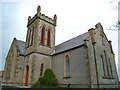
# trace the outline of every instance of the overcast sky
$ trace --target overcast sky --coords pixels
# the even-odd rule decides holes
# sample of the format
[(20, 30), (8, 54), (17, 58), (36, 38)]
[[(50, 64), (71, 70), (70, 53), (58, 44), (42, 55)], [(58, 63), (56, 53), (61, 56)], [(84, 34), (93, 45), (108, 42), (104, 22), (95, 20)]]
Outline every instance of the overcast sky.
[[(2, 16), (1, 15), (2, 19), (0, 21), (2, 21), (2, 30), (0, 33), (0, 37), (2, 33), (2, 41), (0, 39), (0, 48), (2, 43), (2, 52), (2, 56), (0, 56), (0, 58), (3, 62), (2, 61), (2, 65), (0, 65), (0, 69), (1, 71), (4, 67), (5, 59), (7, 55), (9, 49), (14, 37), (15, 37), (19, 40), (21, 40), (25, 41), (26, 37), (27, 29), (26, 24), (27, 26), (27, 20), (30, 15), (32, 18), (37, 11), (37, 6), (40, 5), (41, 7), (41, 13), (45, 14), (45, 15), (53, 18), (54, 14), (58, 15), (57, 16), (56, 36), (56, 45), (61, 43), (72, 38), (77, 36), (88, 31), (88, 29), (93, 28), (95, 27), (95, 23), (96, 25), (99, 21), (101, 23), (108, 38), (108, 39), (112, 41), (113, 49), (115, 53), (116, 66), (117, 65), (118, 67), (118, 32), (116, 29), (115, 31), (106, 29), (113, 25), (117, 21), (118, 17), (118, 13), (117, 10), (114, 10), (114, 6), (118, 7), (117, 6), (117, 3), (112, 3), (110, 2), (115, 0), (22, 0), (24, 1), (18, 0), (2, 0), (2, 12), (1, 10)], [(1, 4), (0, 6), (1, 8)]]

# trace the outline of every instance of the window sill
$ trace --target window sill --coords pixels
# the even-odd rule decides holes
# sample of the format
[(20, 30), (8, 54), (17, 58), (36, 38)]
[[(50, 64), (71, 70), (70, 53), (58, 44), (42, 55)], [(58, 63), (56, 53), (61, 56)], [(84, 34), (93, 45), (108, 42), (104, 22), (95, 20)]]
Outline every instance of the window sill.
[(45, 45), (42, 44), (38, 44), (45, 47), (52, 48), (51, 46), (48, 46), (44, 44)]
[(115, 79), (112, 77), (101, 77), (104, 79)]
[(38, 45), (45, 46), (45, 44), (38, 43), (40, 44)]
[(67, 77), (63, 77), (63, 79), (70, 79), (72, 77), (69, 76)]
[(51, 46), (46, 45), (46, 47), (51, 48)]

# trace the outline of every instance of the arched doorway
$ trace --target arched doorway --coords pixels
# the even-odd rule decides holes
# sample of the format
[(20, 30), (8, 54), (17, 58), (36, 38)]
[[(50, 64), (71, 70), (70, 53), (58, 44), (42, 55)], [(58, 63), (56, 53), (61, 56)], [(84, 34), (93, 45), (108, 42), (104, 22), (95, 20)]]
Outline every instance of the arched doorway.
[(26, 74), (25, 85), (27, 86), (28, 85), (28, 81), (29, 73), (29, 66), (27, 64), (26, 69)]

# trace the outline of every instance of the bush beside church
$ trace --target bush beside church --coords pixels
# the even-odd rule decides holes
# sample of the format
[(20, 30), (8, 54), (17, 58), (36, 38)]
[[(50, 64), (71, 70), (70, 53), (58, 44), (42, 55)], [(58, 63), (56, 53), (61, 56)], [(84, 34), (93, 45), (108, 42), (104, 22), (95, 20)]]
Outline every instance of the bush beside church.
[(34, 83), (32, 87), (41, 88), (50, 88), (59, 87), (58, 81), (57, 80), (52, 70), (51, 69), (47, 69), (44, 74), (44, 76), (39, 78), (39, 80)]

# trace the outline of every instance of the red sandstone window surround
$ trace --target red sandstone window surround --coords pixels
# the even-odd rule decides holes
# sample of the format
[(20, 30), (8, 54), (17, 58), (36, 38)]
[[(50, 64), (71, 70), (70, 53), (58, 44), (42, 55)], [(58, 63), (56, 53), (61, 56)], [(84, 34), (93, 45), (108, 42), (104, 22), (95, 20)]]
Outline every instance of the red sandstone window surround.
[(44, 45), (44, 41), (45, 31), (45, 26), (42, 27), (41, 36), (41, 45)]
[(51, 36), (51, 33), (49, 28), (48, 30), (47, 41), (47, 46), (50, 47), (51, 41), (50, 42), (51, 38), (50, 40)]

